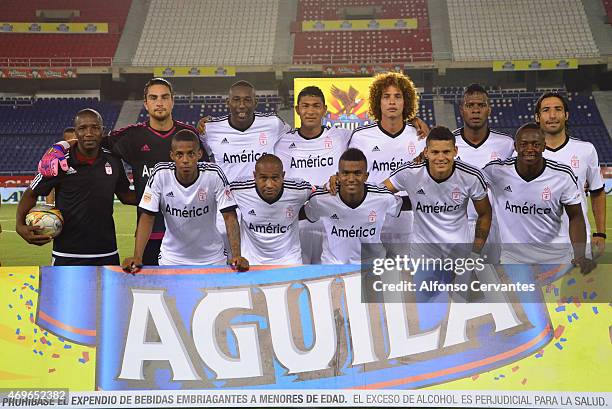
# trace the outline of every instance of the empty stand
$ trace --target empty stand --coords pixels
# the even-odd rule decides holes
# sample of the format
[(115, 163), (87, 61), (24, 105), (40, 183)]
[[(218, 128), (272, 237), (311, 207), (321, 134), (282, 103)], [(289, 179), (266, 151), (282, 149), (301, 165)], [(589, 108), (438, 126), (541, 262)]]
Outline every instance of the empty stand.
[(342, 10), (348, 7), (374, 10), (369, 18), (389, 19), (414, 18), (419, 22), (416, 29), (359, 30), (331, 30), (300, 32), (295, 33), (293, 63), (298, 64), (370, 64), (432, 61), (432, 48), (426, 0), (318, 0), (299, 0), (298, 6), (297, 21), (336, 20), (345, 18)]
[(545, 2), (534, 2), (530, 0), (507, 0), (503, 1), (479, 0), (447, 0), (453, 53), (453, 59), (457, 61), (484, 61), (514, 59), (541, 59), (598, 57), (599, 53), (590, 30), (585, 10), (580, 0), (549, 0)]
[(299, 0), (297, 21), (312, 20), (333, 20), (342, 19), (341, 9), (347, 7), (371, 7), (375, 9), (375, 18), (399, 18), (408, 17), (419, 18), (427, 20), (427, 0), (370, 0), (366, 1), (360, 0)]
[(28, 98), (9, 98), (0, 100), (0, 165), (0, 172), (12, 172), (33, 173), (36, 169), (36, 164), (43, 152), (55, 141), (61, 139), (63, 128), (73, 125), (74, 116), (81, 108), (94, 108), (102, 115), (105, 127), (109, 129), (113, 129), (121, 108), (121, 102), (108, 102), (100, 101), (96, 98), (45, 98), (35, 101)]
[(161, 0), (152, 0), (141, 38), (132, 62), (136, 66), (259, 65), (268, 65), (272, 63), (278, 15), (278, 0), (254, 0), (247, 3), (237, 0), (184, 0), (180, 2)]
[(56, 9), (79, 10), (79, 16), (74, 18), (69, 22), (100, 22), (109, 24), (109, 34), (34, 34), (0, 33), (0, 67), (66, 67), (89, 66), (110, 66), (131, 4), (131, 0), (33, 0), (29, 1), (5, 0), (2, 3), (2, 20), (10, 22), (40, 22), (36, 15), (36, 10)]
[(387, 30), (353, 31), (300, 32), (295, 34), (294, 63), (299, 64), (367, 64), (418, 61), (431, 61), (432, 48), (429, 28), (419, 30)]

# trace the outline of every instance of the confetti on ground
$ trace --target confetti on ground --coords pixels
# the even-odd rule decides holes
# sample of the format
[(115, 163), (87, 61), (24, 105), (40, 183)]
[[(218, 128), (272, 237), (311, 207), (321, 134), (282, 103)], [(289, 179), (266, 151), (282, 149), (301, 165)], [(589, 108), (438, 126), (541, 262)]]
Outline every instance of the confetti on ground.
[(554, 332), (554, 338), (557, 339), (562, 335), (565, 329), (566, 328), (562, 325), (558, 325)]
[(580, 319), (579, 318), (577, 314), (578, 313), (573, 312), (575, 313), (572, 313), (572, 317), (576, 320)]
[(51, 373), (56, 371), (56, 369), (54, 368), (49, 368), (48, 371), (48, 373)]
[(558, 298), (559, 294), (559, 290), (556, 286), (554, 289), (554, 293), (556, 297), (557, 296)]
[(474, 381), (477, 380), (479, 377), (479, 375), (474, 375), (470, 378)]
[(85, 351), (82, 353), (83, 359), (86, 361), (84, 362), (88, 362), (90, 360), (89, 353), (90, 352)]
[(67, 344), (65, 344), (64, 347), (64, 349), (71, 349), (72, 348), (71, 345)]
[(588, 295), (587, 291), (583, 291), (583, 298), (585, 301), (588, 297)]
[(594, 313), (594, 314), (598, 314), (599, 312), (597, 307), (595, 306), (593, 306), (592, 309)]
[(17, 337), (18, 340), (22, 340), (26, 339), (26, 337), (22, 335), (21, 335)]
[(35, 276), (34, 275), (30, 275), (31, 280), (32, 279), (35, 279)]
[(21, 331), (20, 332), (20, 328), (17, 328), (16, 331), (16, 335), (19, 335)]
[(22, 319), (20, 315), (18, 313), (17, 318), (19, 320), (21, 320)]
[(512, 372), (516, 372), (520, 367), (518, 366), (516, 366), (512, 368)]
[(524, 385), (527, 383), (527, 378), (524, 378), (521, 383)]
[(501, 378), (505, 378), (505, 375), (504, 374), (500, 374), (499, 377)]
[(572, 279), (568, 280), (566, 284), (569, 286), (576, 284), (576, 279), (574, 278), (570, 278)]
[(555, 311), (557, 312), (561, 312), (566, 310), (566, 307), (564, 306), (560, 306), (556, 308)]
[(569, 323), (573, 322), (572, 321), (572, 315), (568, 315), (567, 318)]
[(8, 304), (8, 307), (12, 309), (13, 308), (12, 304)]
[(587, 279), (586, 282), (589, 283), (593, 282), (594, 281), (594, 277), (591, 277)]
[(61, 356), (59, 354), (55, 353), (53, 355), (52, 353), (52, 358), (58, 358)]
[(44, 336), (40, 338), (40, 342), (43, 344), (47, 344), (48, 342), (47, 340)]
[(560, 350), (564, 349), (563, 348), (563, 347), (560, 342), (556, 342), (558, 343), (555, 343), (555, 346)]
[(562, 342), (566, 342), (567, 340), (567, 338), (562, 338), (564, 337), (560, 338), (561, 343)]
[(597, 293), (594, 291), (589, 295), (589, 299), (592, 300), (597, 297)]

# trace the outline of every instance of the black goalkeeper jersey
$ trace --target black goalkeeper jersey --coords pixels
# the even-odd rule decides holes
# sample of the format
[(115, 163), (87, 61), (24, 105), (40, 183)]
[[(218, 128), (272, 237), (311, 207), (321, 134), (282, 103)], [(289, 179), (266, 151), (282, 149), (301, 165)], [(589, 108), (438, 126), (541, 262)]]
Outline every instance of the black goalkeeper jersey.
[[(197, 130), (190, 125), (174, 120), (174, 125), (170, 130), (163, 132), (153, 129), (148, 121), (131, 125), (121, 129), (112, 131), (103, 142), (103, 146), (109, 149), (132, 167), (135, 191), (139, 202), (144, 192), (146, 184), (154, 167), (157, 163), (171, 161), (170, 154), (172, 137), (180, 131), (186, 129), (198, 134)], [(150, 239), (161, 239), (165, 230), (164, 220), (162, 214), (158, 213), (155, 220), (153, 231)], [(204, 152), (203, 160), (208, 161), (207, 150), (202, 147)], [(138, 209), (138, 217), (140, 214), (140, 209)]]

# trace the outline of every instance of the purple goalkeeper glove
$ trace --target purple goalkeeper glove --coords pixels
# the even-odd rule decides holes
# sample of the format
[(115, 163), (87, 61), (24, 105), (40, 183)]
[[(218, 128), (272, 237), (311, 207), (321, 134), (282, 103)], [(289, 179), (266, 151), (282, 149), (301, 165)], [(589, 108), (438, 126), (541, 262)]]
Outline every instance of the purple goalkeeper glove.
[(42, 174), (45, 177), (57, 176), (60, 168), (64, 171), (67, 171), (69, 167), (64, 153), (68, 152), (70, 147), (69, 142), (61, 141), (52, 146), (42, 157), (38, 164), (38, 172)]

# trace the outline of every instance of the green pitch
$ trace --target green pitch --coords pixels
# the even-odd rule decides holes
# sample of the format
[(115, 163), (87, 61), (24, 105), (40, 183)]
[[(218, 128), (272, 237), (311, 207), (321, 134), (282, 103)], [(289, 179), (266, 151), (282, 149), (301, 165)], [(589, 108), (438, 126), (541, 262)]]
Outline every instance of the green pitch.
[[(0, 208), (0, 223), (3, 231), (0, 235), (0, 260), (2, 266), (21, 265), (50, 265), (51, 259), (51, 243), (41, 247), (27, 244), (19, 235), (15, 233), (15, 219), (16, 205), (2, 205)], [(132, 255), (133, 251), (135, 226), (136, 224), (135, 207), (120, 204), (116, 204), (114, 210), (114, 214), (117, 237), (121, 261), (126, 257)], [(612, 200), (606, 202), (608, 219), (607, 226), (607, 233), (612, 235)], [(592, 216), (589, 211), (589, 218), (593, 226)], [(608, 249), (612, 244), (610, 238), (608, 241)]]
[[(0, 208), (0, 224), (2, 227), (2, 232), (0, 235), (0, 260), (2, 266), (23, 265), (51, 265), (51, 258), (52, 242), (43, 246), (37, 246), (26, 243), (15, 231), (15, 214), (17, 205), (2, 205)], [(129, 206), (120, 204), (116, 204), (114, 208), (114, 215), (117, 238), (121, 260), (125, 257), (133, 255), (134, 237), (136, 223), (135, 206)]]

